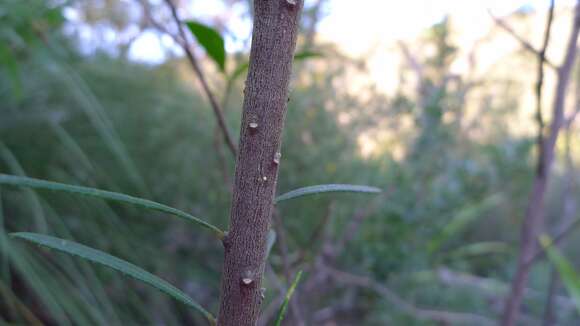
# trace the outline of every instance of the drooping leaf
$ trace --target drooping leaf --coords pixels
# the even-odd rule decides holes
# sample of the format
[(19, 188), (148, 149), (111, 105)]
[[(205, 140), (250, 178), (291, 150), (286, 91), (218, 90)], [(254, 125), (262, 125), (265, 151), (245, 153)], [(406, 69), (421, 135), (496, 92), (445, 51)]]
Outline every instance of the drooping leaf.
[(283, 194), (279, 196), (275, 199), (275, 203), (277, 203), (291, 199), (299, 197), (322, 193), (331, 192), (344, 192), (367, 193), (380, 193), (381, 189), (374, 187), (362, 185), (338, 184), (326, 184), (322, 185), (318, 185), (305, 187), (294, 190)]
[(299, 271), (296, 276), (287, 292), (284, 300), (280, 308), (276, 321), (275, 325), (280, 326), (285, 316), (289, 302), (301, 278), (303, 271)]
[(224, 232), (215, 226), (189, 214), (179, 210), (150, 200), (139, 198), (124, 194), (92, 188), (65, 184), (32, 178), (0, 174), (0, 184), (6, 184), (10, 185), (64, 192), (89, 196), (111, 201), (120, 202), (129, 204), (170, 214), (184, 219), (188, 221), (206, 228), (214, 232), (221, 240), (224, 236)]
[(82, 245), (75, 242), (54, 237), (40, 234), (24, 232), (12, 233), (9, 235), (14, 238), (23, 240), (83, 259), (101, 265), (108, 267), (125, 275), (147, 284), (198, 311), (203, 314), (213, 326), (215, 323), (215, 317), (198, 304), (187, 295), (167, 282), (135, 265), (101, 251)]
[(191, 32), (195, 37), (200, 45), (204, 48), (209, 57), (218, 65), (220, 71), (224, 72), (225, 68), (226, 56), (224, 40), (220, 34), (214, 29), (196, 21), (187, 21), (186, 24)]
[(552, 241), (548, 236), (542, 234), (540, 241), (549, 259), (558, 271), (562, 280), (574, 303), (579, 313), (580, 311), (580, 275), (574, 269), (571, 263), (553, 246)]

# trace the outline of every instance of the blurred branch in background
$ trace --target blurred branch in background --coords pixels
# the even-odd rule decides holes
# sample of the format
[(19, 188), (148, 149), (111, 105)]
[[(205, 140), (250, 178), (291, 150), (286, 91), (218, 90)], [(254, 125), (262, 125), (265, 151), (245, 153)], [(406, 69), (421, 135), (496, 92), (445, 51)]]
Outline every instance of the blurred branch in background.
[[(528, 41), (522, 37), (510, 26), (503, 20), (497, 17), (489, 10), (488, 13), (497, 25), (515, 38), (522, 46), (524, 48), (539, 57), (545, 58), (542, 61), (546, 63), (550, 68), (557, 70), (559, 68), (554, 64), (545, 55), (545, 48), (542, 52), (542, 49), (538, 50)], [(547, 25), (546, 31), (550, 31), (551, 22), (552, 18), (549, 18)], [(543, 45), (547, 47), (547, 38), (545, 36)], [(549, 12), (553, 12), (553, 4)], [(548, 16), (552, 17), (553, 13)], [(549, 34), (545, 35), (549, 37)]]
[[(557, 70), (557, 80), (553, 108), (552, 120), (549, 133), (546, 137), (542, 136), (542, 145), (538, 153), (538, 169), (535, 175), (528, 205), (527, 205), (521, 231), (520, 248), (517, 269), (512, 285), (512, 290), (507, 300), (502, 322), (502, 326), (512, 326), (517, 323), (524, 287), (527, 281), (532, 261), (538, 246), (538, 238), (541, 234), (545, 216), (545, 195), (547, 190), (551, 167), (555, 157), (555, 147), (561, 129), (565, 121), (565, 113), (564, 108), (568, 85), (577, 55), (577, 43), (580, 30), (580, 1), (577, 1), (573, 18), (571, 31), (566, 49), (564, 62)], [(536, 97), (541, 101), (541, 93)], [(539, 53), (542, 57), (545, 50)], [(547, 24), (551, 24), (550, 17)], [(545, 35), (549, 38), (549, 32)], [(540, 64), (544, 61), (540, 58)], [(538, 78), (542, 78), (542, 72)], [(550, 26), (546, 28), (549, 31)]]
[[(569, 98), (554, 151), (552, 171), (544, 197), (545, 232), (554, 240), (545, 247), (533, 249), (529, 277), (523, 288), (519, 324), (578, 325), (580, 320), (561, 274), (551, 271), (545, 249), (555, 246), (578, 266), (578, 157), (579, 65), (561, 69), (554, 63), (568, 39), (571, 5), (559, 2), (552, 15), (547, 0), (520, 7), (476, 2), (450, 7), (439, 1), (434, 6), (438, 20), (405, 13), (408, 4), (417, 14), (416, 0), (394, 5), (388, 2), (359, 3), (330, 0), (308, 0), (301, 23), (296, 60), (305, 54), (318, 54), (317, 60), (304, 60), (294, 69), (278, 184), (278, 192), (311, 184), (352, 182), (377, 185), (386, 193), (364, 200), (325, 195), (277, 206), (272, 227), (277, 235), (266, 265), (260, 326), (270, 325), (275, 319), (294, 274), (304, 269), (304, 278), (289, 304), (286, 325), (486, 325), (502, 316), (517, 255), (516, 246), (522, 213), (531, 200), (527, 195), (539, 169), (538, 143), (548, 147), (555, 117), (550, 101), (555, 95), (554, 81), (570, 69), (570, 94), (576, 89), (575, 103)], [(139, 183), (147, 184), (148, 198), (207, 219), (221, 228), (227, 223), (231, 192), (232, 150), (219, 116), (231, 127), (239, 122), (251, 29), (252, 0), (174, 0), (92, 1), (0, 0), (0, 140), (5, 145), (0, 158), (0, 172), (131, 194), (140, 194)], [(2, 187), (3, 228), (0, 232), (0, 258), (0, 324), (125, 324), (202, 325), (202, 317), (138, 284), (129, 283), (100, 268), (19, 245), (1, 235), (18, 230), (35, 232), (45, 227), (48, 233), (104, 249), (158, 274), (204, 306), (216, 311), (223, 248), (207, 235), (161, 215), (97, 199), (72, 199), (59, 194)], [(193, 16), (198, 23), (210, 22), (227, 46), (228, 70), (214, 69), (211, 56), (188, 24)], [(488, 6), (494, 11), (493, 22), (485, 13)], [(547, 37), (550, 14), (553, 20), (549, 41)]]

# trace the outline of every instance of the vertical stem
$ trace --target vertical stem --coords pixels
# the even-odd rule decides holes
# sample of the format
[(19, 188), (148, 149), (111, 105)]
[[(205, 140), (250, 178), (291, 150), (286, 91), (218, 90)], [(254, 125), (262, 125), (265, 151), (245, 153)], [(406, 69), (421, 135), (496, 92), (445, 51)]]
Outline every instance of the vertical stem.
[(260, 291), (265, 262), (267, 232), (270, 227), (273, 204), (278, 172), (278, 161), (273, 159), (280, 150), (283, 127), (287, 108), (287, 99), (293, 55), (295, 49), (299, 17), (303, 4), (303, 0), (254, 0), (254, 25), (249, 69), (246, 85), (240, 134), (240, 143), (236, 166), (230, 220), (230, 232), (224, 240), (225, 253), (222, 280), (218, 325), (246, 326), (255, 325), (258, 318), (262, 299)]
[(518, 318), (524, 290), (537, 249), (537, 239), (539, 235), (540, 229), (544, 222), (544, 201), (551, 168), (555, 154), (555, 147), (559, 132), (564, 122), (564, 103), (572, 69), (576, 59), (578, 35), (580, 30), (580, 0), (576, 4), (572, 30), (568, 42), (564, 62), (558, 70), (557, 82), (553, 107), (553, 116), (549, 134), (543, 142), (542, 150), (538, 155), (539, 168), (533, 181), (533, 186), (521, 231), (521, 242), (516, 273), (509, 296), (507, 298), (501, 325), (506, 326), (512, 326), (516, 324)]

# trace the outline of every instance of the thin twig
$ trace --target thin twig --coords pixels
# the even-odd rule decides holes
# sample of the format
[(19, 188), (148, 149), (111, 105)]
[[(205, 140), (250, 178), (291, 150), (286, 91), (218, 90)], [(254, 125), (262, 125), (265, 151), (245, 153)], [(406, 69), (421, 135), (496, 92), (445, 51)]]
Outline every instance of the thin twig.
[[(489, 14), (496, 24), (507, 32), (511, 35), (527, 50), (535, 54), (537, 56), (541, 52), (538, 50), (526, 40), (516, 33), (513, 28), (500, 18), (495, 16), (492, 12), (488, 10)], [(557, 66), (550, 61), (549, 59), (545, 58), (545, 63), (553, 69), (557, 69)]]
[(210, 88), (203, 72), (193, 53), (187, 43), (187, 37), (185, 31), (177, 13), (177, 9), (171, 0), (164, 0), (170, 9), (174, 20), (177, 26), (180, 37), (179, 38), (171, 34), (169, 34), (181, 47), (185, 53), (187, 58), (196, 74), (209, 101), (225, 141), (233, 156), (235, 157), (237, 152), (236, 146), (230, 133), (225, 120), (222, 109)]
[(537, 164), (537, 174), (544, 174), (545, 170), (544, 161), (542, 160), (544, 149), (544, 122), (542, 110), (542, 91), (544, 79), (544, 64), (546, 61), (546, 51), (549, 43), (554, 13), (554, 0), (551, 0), (550, 7), (548, 11), (547, 21), (544, 34), (544, 38), (542, 46), (537, 55), (538, 57), (538, 72), (536, 84), (536, 118), (538, 126), (537, 143), (539, 158)]
[(527, 205), (521, 232), (521, 243), (516, 272), (512, 285), (511, 291), (507, 299), (501, 325), (506, 326), (512, 326), (516, 324), (519, 316), (523, 291), (529, 275), (532, 261), (537, 251), (537, 240), (540, 234), (545, 218), (545, 196), (549, 178), (549, 172), (555, 157), (555, 147), (561, 128), (565, 122), (564, 111), (565, 100), (572, 69), (574, 65), (577, 53), (577, 43), (580, 30), (580, 0), (578, 0), (575, 7), (572, 28), (566, 49), (564, 62), (557, 70), (557, 80), (553, 108), (553, 114), (549, 132), (543, 144), (543, 150), (538, 158), (541, 162), (542, 170), (538, 171), (534, 177), (530, 198)]

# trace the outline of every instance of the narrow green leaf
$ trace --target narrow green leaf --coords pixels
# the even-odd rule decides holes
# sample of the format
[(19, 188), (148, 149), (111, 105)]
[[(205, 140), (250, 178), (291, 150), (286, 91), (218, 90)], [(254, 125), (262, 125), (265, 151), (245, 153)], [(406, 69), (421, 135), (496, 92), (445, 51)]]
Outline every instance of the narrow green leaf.
[(285, 298), (279, 311), (275, 325), (280, 326), (284, 317), (286, 313), (289, 302), (301, 278), (303, 271), (299, 271), (287, 292)]
[(574, 269), (571, 263), (553, 246), (552, 241), (547, 235), (540, 236), (540, 241), (551, 263), (555, 266), (559, 273), (563, 282), (567, 289), (579, 313), (580, 311), (580, 276)]
[(191, 32), (196, 38), (198, 42), (205, 50), (208, 55), (219, 67), (221, 72), (225, 72), (225, 65), (226, 55), (224, 41), (221, 35), (214, 29), (198, 22), (194, 21), (187, 21), (186, 24)]
[(101, 199), (125, 203), (170, 214), (184, 219), (195, 224), (202, 226), (216, 233), (217, 237), (223, 240), (224, 232), (215, 226), (204, 221), (185, 212), (150, 200), (139, 198), (124, 194), (92, 188), (65, 184), (31, 178), (10, 175), (0, 174), (0, 184), (5, 184), (24, 187), (71, 193), (100, 198)]
[(370, 193), (380, 193), (381, 189), (375, 187), (360, 185), (338, 184), (326, 184), (322, 185), (318, 185), (305, 187), (301, 188), (291, 191), (279, 196), (275, 199), (275, 203), (277, 203), (291, 199), (299, 197), (322, 193), (331, 192), (347, 192)]
[(313, 58), (317, 58), (324, 57), (324, 55), (323, 54), (319, 52), (309, 51), (301, 51), (303, 52), (299, 52), (294, 55), (294, 60), (297, 61)]
[(213, 326), (215, 323), (215, 317), (203, 308), (184, 293), (167, 282), (135, 265), (101, 251), (79, 244), (75, 242), (54, 237), (40, 234), (24, 232), (12, 233), (9, 235), (14, 238), (23, 240), (83, 259), (98, 264), (108, 267), (130, 277), (143, 282), (151, 286), (196, 310), (203, 314)]

